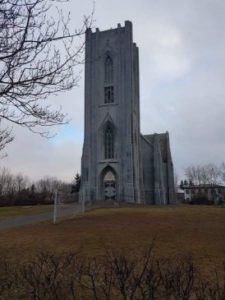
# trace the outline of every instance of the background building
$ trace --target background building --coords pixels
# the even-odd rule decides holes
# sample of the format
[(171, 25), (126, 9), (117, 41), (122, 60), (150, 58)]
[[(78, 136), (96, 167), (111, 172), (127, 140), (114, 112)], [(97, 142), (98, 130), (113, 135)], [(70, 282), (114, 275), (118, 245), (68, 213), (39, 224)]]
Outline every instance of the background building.
[(181, 187), (184, 192), (184, 203), (203, 204), (211, 203), (214, 204), (218, 204), (225, 203), (225, 186), (216, 184), (203, 184), (197, 185), (189, 184), (185, 184)]

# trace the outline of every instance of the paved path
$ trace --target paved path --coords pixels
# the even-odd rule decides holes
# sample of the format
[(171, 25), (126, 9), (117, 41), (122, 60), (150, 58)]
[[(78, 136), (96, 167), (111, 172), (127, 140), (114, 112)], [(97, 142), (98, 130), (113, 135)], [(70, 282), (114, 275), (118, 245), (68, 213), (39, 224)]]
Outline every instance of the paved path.
[[(53, 220), (53, 212), (49, 212), (45, 213), (23, 216), (9, 218), (2, 220), (0, 220), (0, 230), (23, 226), (24, 225), (32, 224), (46, 221), (51, 220)], [(80, 213), (82, 208), (80, 204), (67, 204), (69, 205), (64, 205), (58, 209), (58, 217), (60, 218), (68, 216), (74, 216)]]

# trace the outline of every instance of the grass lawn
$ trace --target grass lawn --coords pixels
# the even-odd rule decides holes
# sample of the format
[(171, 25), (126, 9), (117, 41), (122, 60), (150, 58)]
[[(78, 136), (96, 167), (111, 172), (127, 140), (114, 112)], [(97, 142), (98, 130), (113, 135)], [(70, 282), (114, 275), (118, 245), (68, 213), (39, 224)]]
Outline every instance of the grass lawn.
[(30, 258), (38, 251), (43, 250), (47, 250), (59, 253), (81, 249), (83, 253), (91, 256), (96, 255), (101, 255), (105, 252), (104, 247), (110, 247), (122, 249), (128, 253), (133, 253), (149, 245), (155, 237), (155, 252), (157, 256), (163, 257), (192, 254), (197, 261), (205, 267), (208, 268), (216, 263), (220, 265), (225, 258), (225, 208), (210, 206), (189, 206), (167, 207), (131, 207), (117, 208), (97, 209), (71, 219), (65, 220), (55, 225), (48, 222), (26, 226), (15, 229), (4, 230), (0, 232), (0, 252), (6, 254), (13, 259), (20, 260)]
[(7, 218), (15, 217), (25, 215), (29, 215), (42, 213), (49, 212), (53, 210), (53, 206), (51, 205), (38, 205), (34, 206), (22, 206), (4, 207), (0, 207), (0, 221)]

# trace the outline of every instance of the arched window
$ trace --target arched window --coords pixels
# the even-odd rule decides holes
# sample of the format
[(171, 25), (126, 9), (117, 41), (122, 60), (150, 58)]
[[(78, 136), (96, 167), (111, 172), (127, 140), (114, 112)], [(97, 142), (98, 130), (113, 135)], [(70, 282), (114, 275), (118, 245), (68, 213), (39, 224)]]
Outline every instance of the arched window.
[(104, 89), (104, 96), (105, 102), (106, 104), (113, 103), (114, 101), (114, 91), (113, 86), (106, 86)]
[(114, 130), (111, 124), (107, 124), (105, 131), (104, 140), (105, 159), (109, 159), (114, 158)]
[(105, 74), (105, 79), (104, 96), (104, 100), (105, 104), (115, 103), (114, 102), (114, 91), (113, 80), (114, 74), (113, 65), (113, 61), (109, 53), (107, 53), (105, 60), (105, 66), (104, 64)]
[(103, 196), (105, 200), (116, 200), (116, 175), (114, 171), (111, 167), (106, 167), (106, 168), (103, 172)]
[(106, 56), (105, 63), (105, 83), (109, 84), (113, 82), (113, 63), (112, 59), (109, 54)]
[(113, 61), (109, 53), (107, 53), (105, 60), (105, 79), (104, 96), (104, 100), (106, 104), (109, 104), (114, 102), (114, 95), (113, 78)]

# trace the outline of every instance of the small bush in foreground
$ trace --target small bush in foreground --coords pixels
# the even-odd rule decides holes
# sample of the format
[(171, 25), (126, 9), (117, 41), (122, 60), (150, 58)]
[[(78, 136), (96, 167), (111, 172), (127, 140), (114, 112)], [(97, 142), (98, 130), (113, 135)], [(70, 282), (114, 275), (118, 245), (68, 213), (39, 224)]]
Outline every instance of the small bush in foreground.
[(162, 260), (154, 258), (152, 246), (139, 255), (127, 256), (118, 251), (107, 250), (104, 257), (92, 258), (85, 258), (76, 253), (68, 253), (60, 256), (49, 253), (39, 253), (33, 261), (28, 262), (21, 264), (15, 264), (11, 263), (6, 259), (1, 259), (0, 264), (0, 299), (47, 299), (51, 300), (68, 299), (91, 299), (105, 299), (141, 300), (166, 299), (185, 300), (192, 299), (201, 300), (205, 299), (220, 300), (225, 300), (225, 271), (223, 274), (215, 272), (209, 279), (203, 276), (200, 269), (196, 266), (191, 256), (189, 256), (174, 260)]

